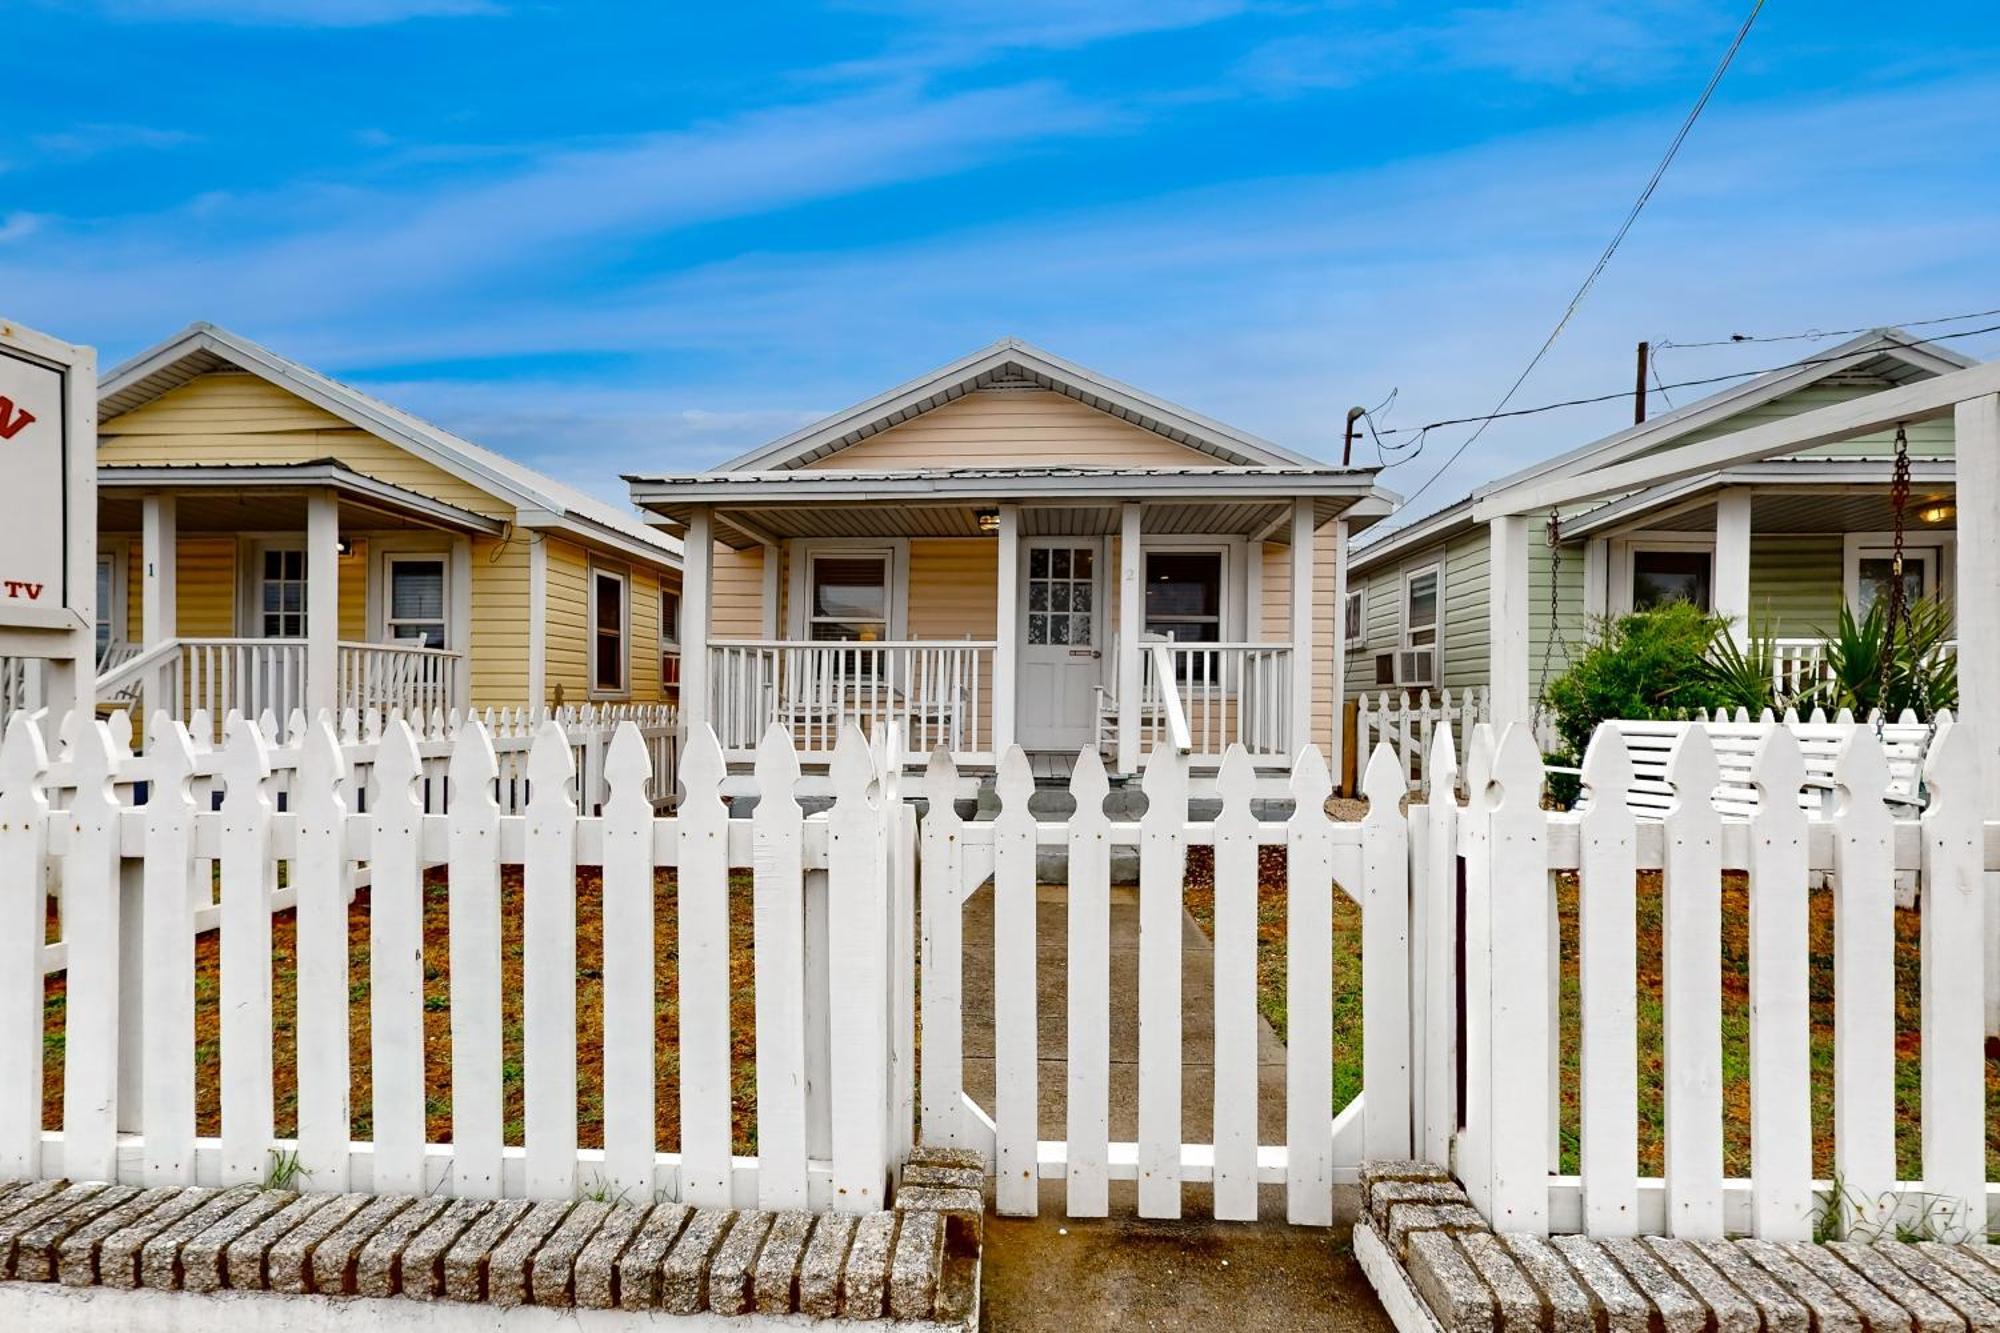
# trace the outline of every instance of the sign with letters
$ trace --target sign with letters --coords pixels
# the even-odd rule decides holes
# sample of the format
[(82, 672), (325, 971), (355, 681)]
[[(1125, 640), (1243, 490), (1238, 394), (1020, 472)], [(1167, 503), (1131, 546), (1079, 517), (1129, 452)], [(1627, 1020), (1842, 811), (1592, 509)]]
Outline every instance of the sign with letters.
[(0, 631), (38, 631), (71, 634), (93, 622), (89, 564), (79, 562), (79, 523), (95, 527), (89, 485), (94, 479), (94, 411), (77, 411), (79, 390), (94, 396), (94, 355), (0, 320)]

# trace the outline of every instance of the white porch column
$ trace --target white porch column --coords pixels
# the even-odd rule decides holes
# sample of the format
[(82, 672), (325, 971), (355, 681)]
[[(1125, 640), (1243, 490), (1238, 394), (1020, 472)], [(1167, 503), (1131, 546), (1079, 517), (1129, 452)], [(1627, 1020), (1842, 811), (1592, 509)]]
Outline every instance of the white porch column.
[(682, 601), (682, 655), (679, 711), (683, 730), (690, 735), (709, 722), (708, 645), (711, 627), (713, 542), (712, 514), (708, 506), (696, 506), (691, 511), (684, 543)]
[(322, 709), (331, 712), (338, 708), (337, 683), (339, 620), (339, 509), (337, 496), (332, 491), (314, 491), (307, 497), (306, 544), (306, 619), (307, 637), (304, 698), (308, 715), (317, 715)]
[(1607, 615), (1609, 606), (1610, 540), (1603, 537), (1594, 537), (1586, 540), (1584, 553), (1582, 600), (1582, 610), (1586, 620)]
[(1710, 606), (1715, 615), (1729, 617), (1732, 636), (1740, 646), (1747, 641), (1749, 633), (1752, 493), (1743, 487), (1721, 491), (1716, 502), (1714, 567)]
[(1489, 668), (1491, 695), (1488, 708), (1497, 734), (1510, 723), (1530, 723), (1534, 706), (1530, 697), (1529, 551), (1530, 522), (1527, 515), (1514, 514), (1497, 517), (1489, 521)]
[(147, 495), (142, 502), (142, 615), (141, 644), (150, 647), (177, 634), (177, 499), (171, 495)]
[(1118, 748), (1115, 767), (1120, 774), (1137, 773), (1140, 762), (1141, 695), (1143, 675), (1142, 652), (1143, 600), (1142, 507), (1136, 503), (1125, 503), (1121, 511), (1117, 661), (1113, 664), (1116, 672), (1118, 708)]
[(992, 741), (996, 759), (1016, 742), (1017, 666), (1020, 628), (1018, 606), (1020, 506), (1002, 503), (998, 508), (996, 636), (997, 642), (993, 668)]
[(1343, 770), (1347, 647), (1345, 610), (1347, 598), (1347, 573), (1349, 545), (1349, 521), (1343, 517), (1335, 522), (1337, 555), (1331, 603), (1334, 616), (1335, 632), (1331, 667), (1333, 704), (1327, 758), (1337, 783)]
[(548, 572), (546, 538), (540, 533), (530, 533), (529, 572), (527, 694), (526, 704), (534, 715), (548, 706), (547, 683), (547, 584)]
[(1290, 615), (1292, 650), (1290, 752), (1295, 755), (1312, 741), (1313, 634), (1314, 502), (1309, 498), (1294, 499), (1291, 525), (1292, 559)]
[[(1957, 403), (1955, 413), (1957, 535), (1954, 608), (1958, 643), (1959, 718), (1972, 723), (1982, 751), (1982, 788), (1986, 819), (2000, 818), (2000, 601), (1992, 591), (2000, 586), (2000, 395), (1988, 395)], [(1987, 1034), (2000, 1035), (2000, 887), (2000, 879), (1987, 874), (1985, 1018)]]

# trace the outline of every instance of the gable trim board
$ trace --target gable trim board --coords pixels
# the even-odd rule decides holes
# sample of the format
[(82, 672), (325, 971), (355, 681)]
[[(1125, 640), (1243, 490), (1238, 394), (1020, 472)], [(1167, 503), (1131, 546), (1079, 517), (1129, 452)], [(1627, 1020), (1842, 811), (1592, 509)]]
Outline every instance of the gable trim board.
[(973, 393), (1035, 387), (1064, 395), (1165, 438), (1239, 466), (1312, 465), (1309, 458), (1097, 373), (1011, 336), (726, 462), (718, 471), (790, 470), (806, 466), (863, 440)]

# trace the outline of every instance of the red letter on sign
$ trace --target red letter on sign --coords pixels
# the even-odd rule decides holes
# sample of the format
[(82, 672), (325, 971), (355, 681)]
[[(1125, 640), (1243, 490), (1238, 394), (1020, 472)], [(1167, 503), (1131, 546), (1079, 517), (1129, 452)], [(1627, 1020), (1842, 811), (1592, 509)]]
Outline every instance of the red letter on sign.
[(10, 440), (37, 418), (26, 410), (17, 410), (13, 401), (5, 396), (0, 396), (0, 440)]

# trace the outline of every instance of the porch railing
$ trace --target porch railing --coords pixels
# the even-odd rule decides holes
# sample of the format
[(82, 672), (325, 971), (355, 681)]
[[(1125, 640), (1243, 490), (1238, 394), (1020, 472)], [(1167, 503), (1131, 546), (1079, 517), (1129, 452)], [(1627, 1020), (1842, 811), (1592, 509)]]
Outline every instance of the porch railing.
[[(97, 695), (106, 703), (150, 712), (163, 708), (178, 722), (205, 713), (217, 727), (232, 710), (254, 718), (268, 711), (281, 720), (307, 707), (306, 673), (307, 643), (302, 639), (174, 638), (150, 646), (97, 677)], [(414, 718), (455, 707), (456, 652), (395, 644), (342, 643), (337, 652), (335, 706), (362, 712), (399, 710)]]
[(455, 680), (459, 654), (448, 650), (398, 643), (366, 643), (344, 642), (338, 645), (336, 697), (342, 708), (353, 707), (360, 710), (401, 708), (407, 715), (420, 716), (455, 706)]
[(1231, 744), (1241, 744), (1253, 759), (1284, 758), (1290, 751), (1292, 645), (1279, 643), (1176, 643), (1153, 643), (1143, 660), (1141, 734), (1144, 748), (1168, 741), (1168, 696), (1176, 696), (1194, 755), (1219, 758)]
[[(1794, 698), (1825, 679), (1827, 672), (1827, 642), (1824, 638), (1798, 637), (1773, 639), (1772, 664), (1773, 684), (1781, 698)], [(1953, 640), (1945, 643), (1940, 651), (1955, 656), (1958, 644)]]
[(995, 641), (794, 642), (773, 640), (714, 641), (709, 646), (711, 720), (724, 749), (732, 759), (749, 758), (773, 721), (790, 731), (804, 757), (830, 756), (843, 728), (851, 722), (871, 736), (890, 721), (901, 722), (909, 757), (918, 762), (942, 746), (960, 762), (992, 762), (990, 699)]

